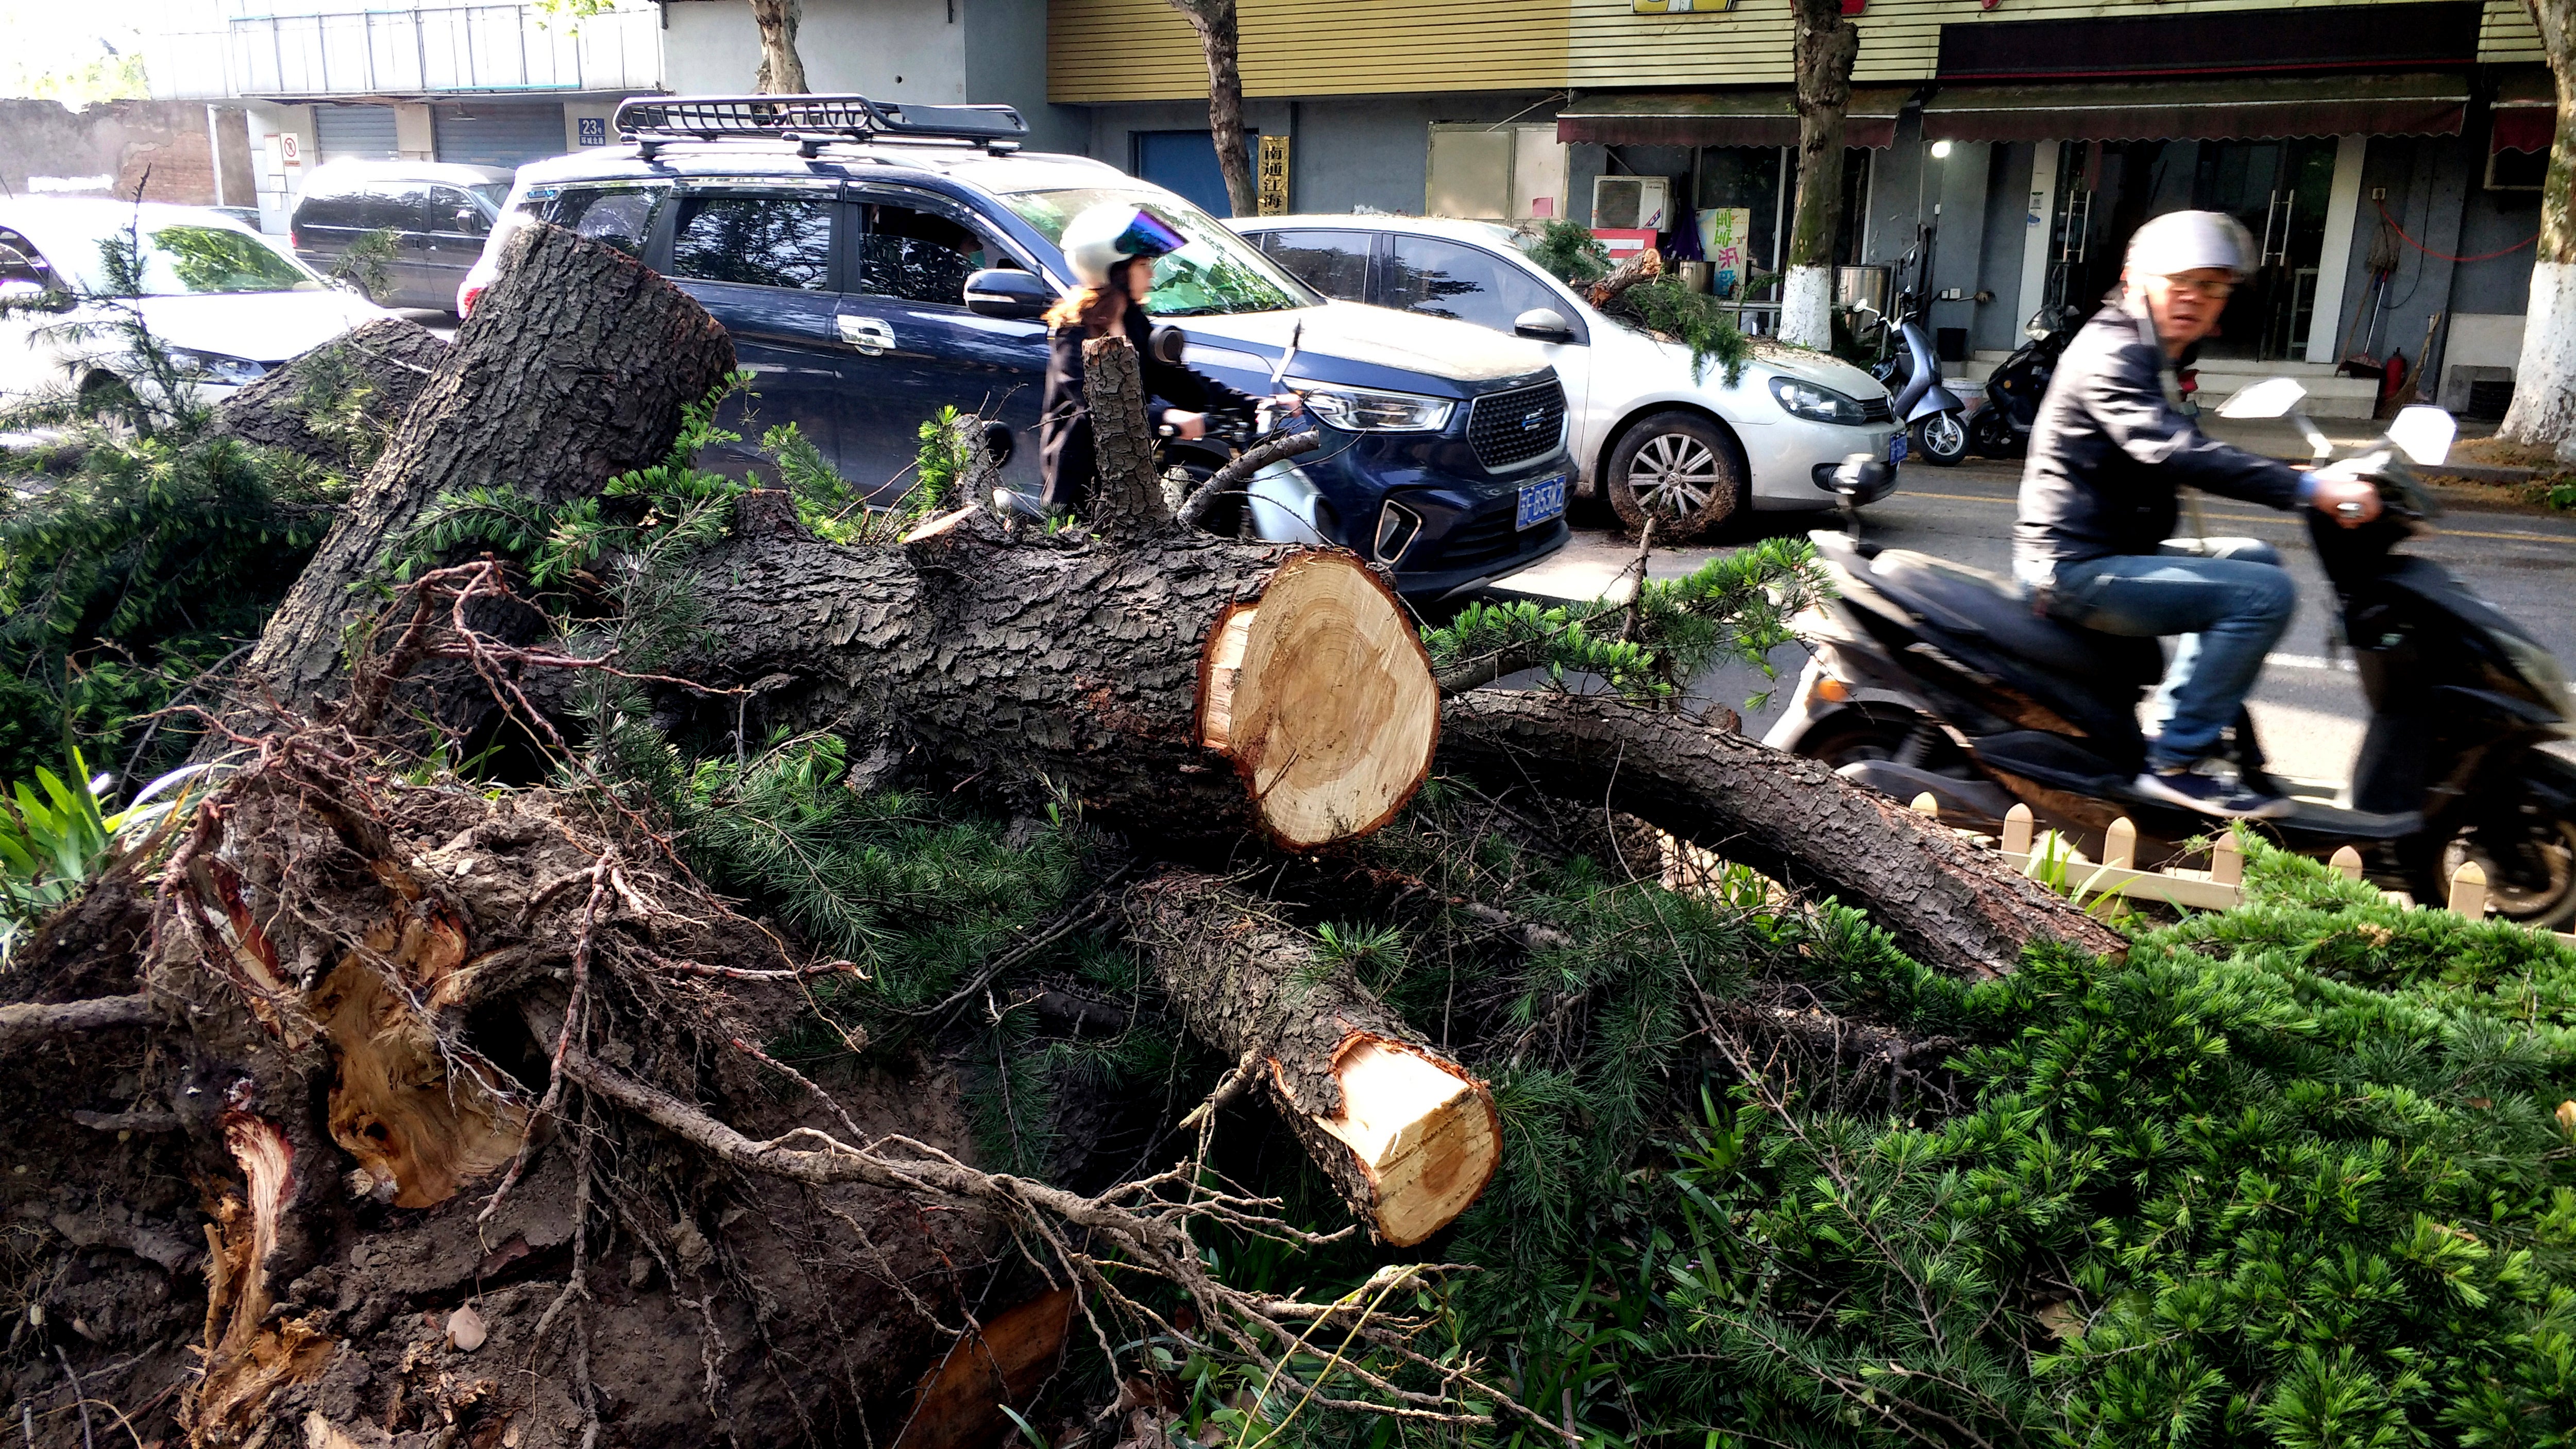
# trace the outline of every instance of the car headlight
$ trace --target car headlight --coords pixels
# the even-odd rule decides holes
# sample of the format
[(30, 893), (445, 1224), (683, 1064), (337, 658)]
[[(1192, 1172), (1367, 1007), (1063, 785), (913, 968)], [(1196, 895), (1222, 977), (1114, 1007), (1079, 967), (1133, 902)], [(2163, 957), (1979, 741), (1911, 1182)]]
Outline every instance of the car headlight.
[(1322, 422), (1350, 431), (1438, 432), (1446, 428), (1456, 406), (1453, 400), (1396, 392), (1354, 388), (1291, 379), (1285, 386), (1303, 396), (1310, 412)]
[(1860, 426), (1865, 420), (1861, 403), (1833, 390), (1795, 378), (1780, 376), (1771, 378), (1768, 386), (1781, 407), (1792, 416), (1819, 422)]
[(178, 369), (202, 381), (225, 385), (246, 385), (261, 379), (268, 371), (264, 364), (235, 356), (173, 348), (169, 355)]

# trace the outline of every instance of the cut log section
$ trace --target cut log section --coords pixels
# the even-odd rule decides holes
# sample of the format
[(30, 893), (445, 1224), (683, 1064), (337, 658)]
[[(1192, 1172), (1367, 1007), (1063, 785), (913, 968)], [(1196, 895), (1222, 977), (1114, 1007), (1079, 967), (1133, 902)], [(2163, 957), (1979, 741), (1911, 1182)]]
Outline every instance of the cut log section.
[(1364, 834), (1387, 821), (1427, 775), (1437, 733), (1437, 688), (1407, 613), (1375, 574), (1349, 553), (1246, 545), (1183, 532), (1072, 547), (1011, 543), (987, 514), (964, 510), (921, 529), (901, 549), (844, 548), (807, 537), (737, 537), (693, 566), (707, 624), (702, 653), (676, 661), (673, 672), (709, 685), (759, 685), (741, 721), (731, 699), (695, 706), (709, 731), (825, 728), (916, 745), (915, 761), (992, 785), (1041, 779), (1115, 825), (1184, 841), (1254, 831), (1299, 851)]
[(1383, 1241), (1399, 1247), (1420, 1243), (1453, 1221), (1488, 1184), (1500, 1158), (1500, 1123), (1486, 1085), (1434, 1049), (1347, 972), (1321, 962), (1312, 937), (1262, 914), (1259, 901), (1211, 877), (1176, 871), (1135, 888), (1125, 913), (1161, 983), (1190, 1030), (1213, 1048), (1244, 1063), (1358, 1219)]
[(1282, 566), (1256, 604), (1234, 606), (1210, 635), (1200, 700), (1201, 741), (1231, 758), (1249, 785), (1266, 831), (1287, 848), (1298, 849), (1371, 833), (1385, 824), (1418, 788), (1437, 742), (1438, 692), (1423, 645), (1400, 603), (1377, 576), (1346, 554), (1307, 553)]

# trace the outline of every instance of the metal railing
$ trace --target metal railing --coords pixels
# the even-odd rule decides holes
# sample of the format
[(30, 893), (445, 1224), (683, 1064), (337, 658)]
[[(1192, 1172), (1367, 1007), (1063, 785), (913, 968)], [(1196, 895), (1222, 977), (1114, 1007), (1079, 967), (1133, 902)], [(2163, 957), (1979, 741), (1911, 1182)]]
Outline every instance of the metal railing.
[(175, 98), (310, 98), (475, 93), (619, 91), (655, 90), (662, 84), (663, 60), (658, 10), (648, 5), (618, 8), (576, 19), (536, 4), (488, 3), (225, 15), (151, 38), (145, 52), (155, 94)]

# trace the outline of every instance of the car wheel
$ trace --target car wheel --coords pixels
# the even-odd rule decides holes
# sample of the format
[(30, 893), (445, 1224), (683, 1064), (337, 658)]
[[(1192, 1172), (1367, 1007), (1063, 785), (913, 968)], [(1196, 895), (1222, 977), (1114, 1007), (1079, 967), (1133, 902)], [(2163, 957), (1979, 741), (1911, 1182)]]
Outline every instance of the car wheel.
[(1642, 531), (1651, 519), (1658, 540), (1678, 542), (1698, 537), (1735, 514), (1746, 500), (1746, 470), (1733, 439), (1703, 416), (1675, 411), (1651, 415), (1631, 427), (1612, 450), (1601, 486), (1614, 513), (1632, 530)]
[(1926, 459), (1939, 466), (1955, 466), (1966, 456), (1969, 450), (1968, 430), (1959, 413), (1945, 411), (1925, 418), (1915, 426), (1914, 446)]

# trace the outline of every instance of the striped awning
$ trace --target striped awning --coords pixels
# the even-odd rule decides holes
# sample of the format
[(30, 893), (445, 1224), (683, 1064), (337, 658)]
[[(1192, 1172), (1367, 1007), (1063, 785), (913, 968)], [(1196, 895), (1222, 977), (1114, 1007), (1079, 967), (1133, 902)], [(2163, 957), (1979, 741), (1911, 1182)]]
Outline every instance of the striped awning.
[[(1730, 90), (1605, 93), (1586, 95), (1564, 107), (1557, 116), (1557, 136), (1561, 142), (1627, 145), (1736, 146), (1795, 146), (1799, 139), (1799, 120), (1792, 88), (1770, 87)], [(1845, 121), (1845, 144), (1852, 147), (1881, 148), (1894, 144), (1897, 115), (1914, 94), (1913, 87), (1855, 87)]]
[(2463, 127), (2472, 91), (2465, 76), (2445, 73), (2404, 73), (2314, 77), (2272, 77), (2074, 85), (1944, 86), (1923, 108), (1923, 128), (1926, 139), (1994, 142), (2068, 140), (2219, 140), (2342, 135), (2457, 135)]

